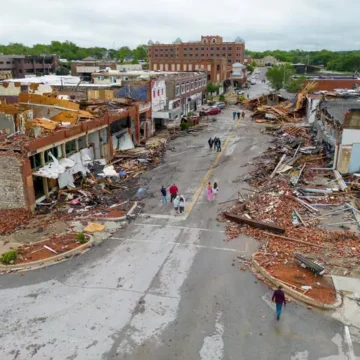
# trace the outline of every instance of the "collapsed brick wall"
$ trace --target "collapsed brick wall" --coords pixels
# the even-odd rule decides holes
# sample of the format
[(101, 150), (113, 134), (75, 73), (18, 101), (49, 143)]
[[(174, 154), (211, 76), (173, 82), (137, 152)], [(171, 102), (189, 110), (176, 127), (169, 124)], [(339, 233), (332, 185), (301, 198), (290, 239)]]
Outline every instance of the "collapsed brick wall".
[(23, 162), (24, 160), (20, 157), (14, 155), (4, 154), (0, 154), (0, 209), (6, 209), (27, 208), (27, 203), (24, 190), (23, 171)]

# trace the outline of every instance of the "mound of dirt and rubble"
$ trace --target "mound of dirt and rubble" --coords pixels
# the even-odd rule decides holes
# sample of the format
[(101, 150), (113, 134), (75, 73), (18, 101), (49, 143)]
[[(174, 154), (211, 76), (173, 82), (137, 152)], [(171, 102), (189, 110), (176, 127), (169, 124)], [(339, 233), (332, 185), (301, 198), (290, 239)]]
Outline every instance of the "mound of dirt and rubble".
[(257, 261), (269, 274), (310, 297), (327, 304), (335, 302), (336, 294), (332, 283), (323, 278), (323, 274), (339, 274), (343, 275), (356, 274), (360, 263), (359, 207), (360, 191), (352, 189), (337, 171), (331, 169), (330, 160), (323, 148), (313, 141), (308, 127), (281, 126), (264, 130), (274, 135), (273, 145), (261, 156), (255, 159), (251, 164), (253, 168), (243, 181), (252, 187), (240, 190), (237, 202), (223, 214), (223, 219), (228, 222), (226, 229), (228, 242), (243, 233), (260, 241), (262, 246), (256, 256)]

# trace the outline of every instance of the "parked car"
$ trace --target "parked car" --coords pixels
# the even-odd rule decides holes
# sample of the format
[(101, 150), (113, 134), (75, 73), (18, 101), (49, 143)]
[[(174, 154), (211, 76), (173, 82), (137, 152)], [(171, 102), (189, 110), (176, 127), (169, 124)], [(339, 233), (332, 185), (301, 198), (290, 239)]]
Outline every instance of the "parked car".
[(245, 92), (244, 90), (236, 90), (236, 94), (238, 95), (242, 95), (246, 93)]
[(202, 112), (204, 112), (204, 115), (216, 115), (220, 113), (221, 111), (221, 109), (217, 107), (211, 107), (213, 108), (206, 109)]
[(256, 84), (256, 80), (255, 79), (251, 79), (251, 85), (255, 85)]
[(226, 105), (224, 102), (218, 102), (217, 104), (216, 102), (216, 107), (220, 109), (224, 109)]

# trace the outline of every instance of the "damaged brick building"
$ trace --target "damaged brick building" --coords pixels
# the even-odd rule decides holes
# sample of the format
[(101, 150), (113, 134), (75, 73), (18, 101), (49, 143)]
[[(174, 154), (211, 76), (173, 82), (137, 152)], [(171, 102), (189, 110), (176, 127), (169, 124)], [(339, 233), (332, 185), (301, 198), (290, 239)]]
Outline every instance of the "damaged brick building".
[(0, 209), (8, 209), (23, 208), (32, 210), (36, 207), (36, 203), (48, 198), (51, 192), (66, 187), (73, 187), (76, 179), (88, 173), (87, 166), (98, 159), (105, 165), (110, 162), (115, 152), (131, 148), (150, 137), (154, 131), (151, 119), (151, 103), (141, 102), (128, 99), (74, 101), (64, 100), (58, 94), (41, 95), (25, 93), (20, 93), (19, 102), (14, 104), (0, 103)]

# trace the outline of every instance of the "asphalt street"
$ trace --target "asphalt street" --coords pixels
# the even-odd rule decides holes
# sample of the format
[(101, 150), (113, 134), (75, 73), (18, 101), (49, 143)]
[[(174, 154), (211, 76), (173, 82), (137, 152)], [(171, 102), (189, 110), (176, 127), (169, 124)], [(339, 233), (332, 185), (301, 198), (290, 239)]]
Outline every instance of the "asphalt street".
[[(245, 164), (268, 147), (270, 138), (260, 134), (260, 125), (251, 122), (249, 118), (234, 122), (231, 115), (234, 108), (229, 107), (224, 110), (206, 130), (193, 136), (178, 137), (171, 144), (173, 150), (167, 152), (163, 164), (145, 174), (142, 180), (147, 187), (144, 214), (100, 246), (92, 249), (84, 255), (51, 267), (21, 274), (9, 274), (0, 278), (0, 360), (109, 360), (113, 359), (150, 360), (259, 360), (267, 359), (312, 360), (355, 360), (360, 354), (360, 332), (333, 319), (327, 314), (292, 302), (287, 305), (280, 321), (276, 321), (270, 290), (249, 271), (241, 271), (238, 266), (230, 266), (238, 254), (250, 255), (262, 244), (244, 236), (226, 243), (223, 223), (217, 221), (217, 214), (228, 205), (220, 203), (237, 197), (241, 179), (248, 171)], [(185, 216), (174, 216), (172, 205), (161, 206), (160, 189), (162, 184), (168, 186), (175, 181), (188, 203)], [(206, 201), (205, 186), (208, 181), (219, 183), (218, 199), (214, 202)], [(207, 138), (216, 135), (222, 139), (223, 149), (221, 154), (208, 149)], [(267, 85), (259, 83), (249, 90), (251, 97), (266, 92)]]

